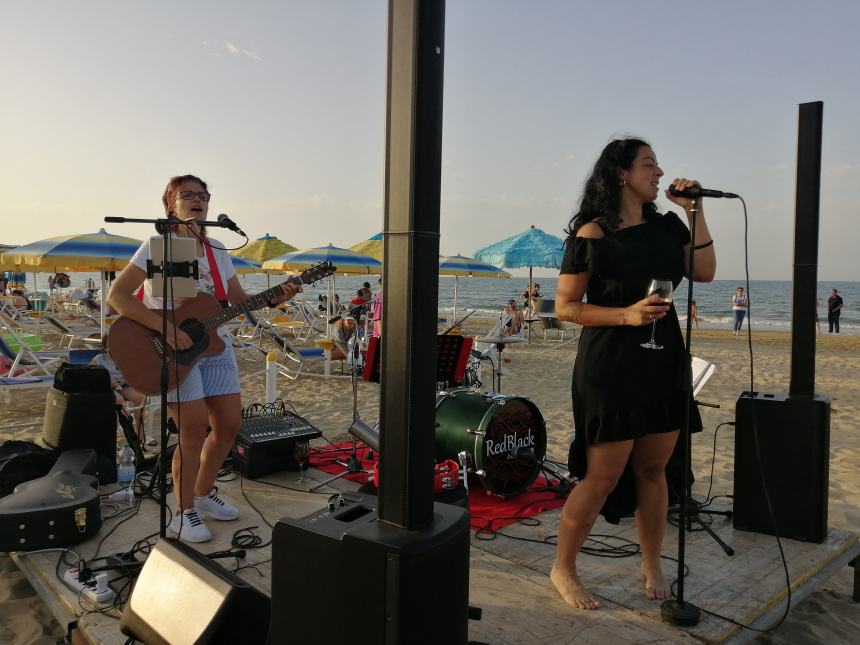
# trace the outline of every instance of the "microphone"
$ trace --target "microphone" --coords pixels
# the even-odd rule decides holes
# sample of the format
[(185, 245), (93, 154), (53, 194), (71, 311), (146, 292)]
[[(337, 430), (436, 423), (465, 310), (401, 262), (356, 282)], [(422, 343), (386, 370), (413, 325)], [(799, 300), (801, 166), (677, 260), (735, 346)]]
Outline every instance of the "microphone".
[(328, 324), (333, 324), (345, 317), (358, 317), (367, 310), (367, 304), (361, 304), (353, 307), (349, 307), (346, 315), (342, 314), (328, 319)]
[(233, 222), (227, 214), (222, 213), (217, 216), (217, 221), (221, 226), (237, 233), (244, 237), (248, 237), (238, 226), (235, 222)]
[(669, 186), (669, 192), (674, 196), (678, 197), (697, 198), (701, 197), (720, 198), (739, 198), (737, 194), (715, 190), (707, 189), (696, 186), (690, 186), (682, 190), (677, 189), (673, 184)]

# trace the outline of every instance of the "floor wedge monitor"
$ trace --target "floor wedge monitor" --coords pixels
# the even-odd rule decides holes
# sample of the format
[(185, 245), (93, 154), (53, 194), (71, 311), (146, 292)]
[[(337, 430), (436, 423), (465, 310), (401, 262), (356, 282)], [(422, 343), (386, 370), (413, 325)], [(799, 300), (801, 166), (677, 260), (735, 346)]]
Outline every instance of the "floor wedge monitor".
[(270, 600), (265, 594), (184, 543), (171, 539), (162, 539), (151, 552), (144, 565), (122, 615), (121, 632), (149, 645), (185, 645), (222, 644), (265, 645), (269, 636)]

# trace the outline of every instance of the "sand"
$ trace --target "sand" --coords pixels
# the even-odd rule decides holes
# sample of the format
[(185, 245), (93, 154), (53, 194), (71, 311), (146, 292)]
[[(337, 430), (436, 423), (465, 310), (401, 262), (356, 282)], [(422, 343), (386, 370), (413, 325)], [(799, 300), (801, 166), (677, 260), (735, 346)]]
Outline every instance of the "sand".
[[(822, 335), (817, 337), (816, 392), (832, 399), (829, 525), (854, 531), (860, 530), (860, 407), (860, 337)], [(543, 341), (543, 331), (535, 330), (530, 343), (510, 346), (504, 353), (506, 360), (502, 388), (506, 394), (531, 397), (547, 420), (549, 458), (565, 462), (572, 429), (569, 395), (570, 375), (576, 351), (576, 342), (561, 345), (555, 340)], [(698, 396), (701, 400), (719, 404), (721, 409), (702, 408), (705, 430), (693, 440), (694, 494), (701, 497), (707, 492), (715, 428), (720, 423), (734, 420), (734, 405), (741, 392), (750, 388), (750, 355), (746, 337), (734, 337), (729, 330), (708, 330), (703, 328), (693, 334), (693, 354), (719, 365), (716, 373)], [(774, 632), (759, 639), (760, 643), (854, 643), (860, 630), (860, 605), (851, 600), (853, 570), (847, 567), (820, 589), (792, 610), (786, 622)], [(52, 643), (64, 633), (7, 555), (0, 556), (0, 643)], [(349, 379), (301, 378), (295, 381), (279, 378), (279, 395), (295, 405), (299, 413), (311, 420), (331, 441), (345, 440), (352, 416)], [(768, 393), (789, 390), (791, 336), (783, 333), (755, 333), (753, 337), (755, 388)], [(22, 390), (0, 400), (1, 439), (39, 440), (44, 404), (45, 390)], [(734, 435), (731, 427), (724, 427), (718, 432), (713, 494), (732, 493)], [(360, 417), (372, 423), (378, 418), (378, 385), (361, 382), (358, 391)], [(244, 403), (264, 400), (264, 377), (252, 376), (243, 381)], [(242, 375), (262, 370), (262, 364), (241, 351), (239, 355)], [(491, 328), (491, 321), (468, 319), (465, 332), (479, 335)], [(35, 421), (30, 427), (14, 425)]]

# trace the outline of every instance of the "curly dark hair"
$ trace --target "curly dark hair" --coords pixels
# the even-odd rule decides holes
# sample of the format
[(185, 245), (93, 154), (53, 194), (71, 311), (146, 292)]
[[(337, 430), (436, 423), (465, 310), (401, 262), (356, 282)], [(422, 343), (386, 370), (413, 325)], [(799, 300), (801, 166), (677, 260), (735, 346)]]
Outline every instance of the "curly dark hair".
[[(578, 209), (571, 219), (565, 232), (572, 238), (581, 226), (597, 218), (603, 218), (611, 230), (617, 230), (620, 224), (621, 187), (619, 177), (619, 170), (630, 170), (640, 147), (651, 147), (647, 142), (638, 138), (614, 139), (604, 148), (596, 162), (591, 174), (585, 183), (582, 198)], [(648, 220), (658, 215), (654, 202), (643, 203), (642, 212), (643, 218)]]

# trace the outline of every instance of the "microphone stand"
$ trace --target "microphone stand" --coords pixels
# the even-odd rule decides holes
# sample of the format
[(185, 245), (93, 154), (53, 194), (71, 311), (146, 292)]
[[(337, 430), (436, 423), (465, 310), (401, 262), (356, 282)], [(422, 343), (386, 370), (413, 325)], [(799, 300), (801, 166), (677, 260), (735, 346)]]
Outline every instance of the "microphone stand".
[[(683, 457), (682, 488), (679, 507), (678, 562), (677, 597), (664, 600), (661, 604), (661, 616), (667, 621), (679, 626), (696, 626), (700, 620), (700, 608), (684, 600), (685, 546), (689, 481), (688, 474), (691, 468), (690, 413), (692, 393), (692, 357), (690, 349), (691, 345), (692, 321), (691, 311), (693, 295), (693, 286), (696, 221), (699, 209), (699, 200), (695, 196), (691, 201), (691, 238), (688, 255), (688, 282), (686, 330), (682, 360), (682, 368), (681, 381), (685, 398), (683, 422), (680, 433)], [(710, 534), (716, 537), (710, 529), (706, 528)]]

